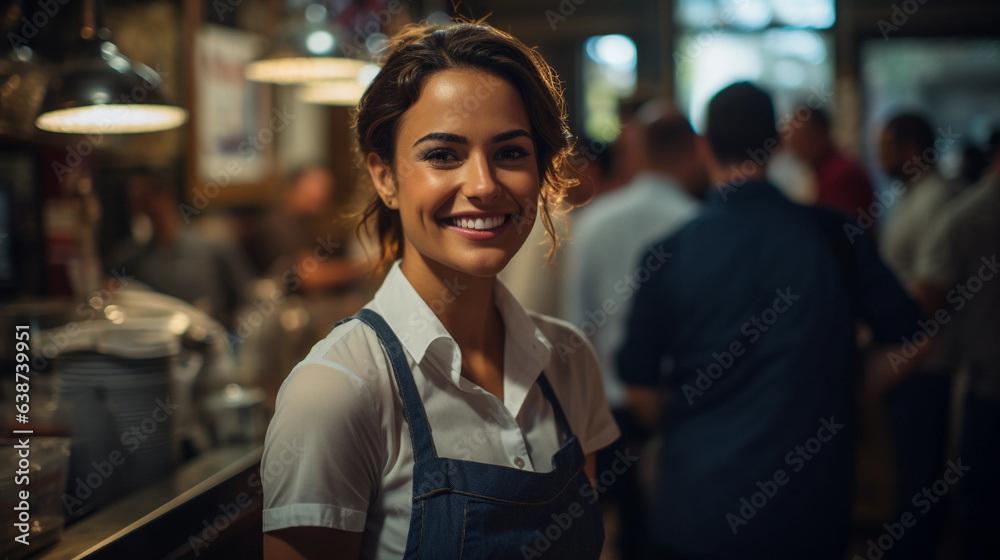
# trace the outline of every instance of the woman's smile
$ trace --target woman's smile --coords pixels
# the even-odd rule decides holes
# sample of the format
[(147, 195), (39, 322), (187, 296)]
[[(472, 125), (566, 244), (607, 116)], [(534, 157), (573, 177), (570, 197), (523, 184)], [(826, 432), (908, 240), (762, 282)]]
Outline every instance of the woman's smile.
[(451, 217), (441, 220), (445, 227), (468, 239), (477, 240), (490, 240), (499, 237), (510, 225), (513, 214), (491, 214), (479, 215), (472, 214), (468, 215)]

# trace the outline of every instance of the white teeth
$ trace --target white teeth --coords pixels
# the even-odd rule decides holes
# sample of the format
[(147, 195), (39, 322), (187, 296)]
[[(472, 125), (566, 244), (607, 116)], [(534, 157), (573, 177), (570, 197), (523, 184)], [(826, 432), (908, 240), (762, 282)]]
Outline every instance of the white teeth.
[(472, 219), (470, 218), (452, 218), (451, 223), (456, 226), (470, 229), (483, 230), (487, 230), (495, 228), (503, 224), (508, 217), (505, 215)]

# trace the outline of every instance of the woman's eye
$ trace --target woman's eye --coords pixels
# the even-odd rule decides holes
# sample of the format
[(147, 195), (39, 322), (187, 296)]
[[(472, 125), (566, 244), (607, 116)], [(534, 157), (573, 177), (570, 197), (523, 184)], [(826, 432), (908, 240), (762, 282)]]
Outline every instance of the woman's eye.
[(498, 151), (496, 155), (497, 159), (508, 160), (518, 159), (530, 155), (526, 149), (518, 146), (508, 146), (510, 147), (505, 147)]
[(432, 149), (421, 156), (421, 160), (425, 161), (429, 161), (437, 163), (450, 162), (458, 160), (450, 150), (442, 149)]

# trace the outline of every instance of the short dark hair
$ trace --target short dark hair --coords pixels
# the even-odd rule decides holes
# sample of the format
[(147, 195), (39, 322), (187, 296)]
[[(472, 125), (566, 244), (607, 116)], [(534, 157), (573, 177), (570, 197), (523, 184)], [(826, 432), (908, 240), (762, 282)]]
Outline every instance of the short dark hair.
[(688, 120), (680, 113), (674, 110), (655, 119), (647, 125), (645, 136), (649, 158), (668, 159), (680, 157), (688, 157), (695, 144), (695, 134)]
[(923, 152), (928, 149), (932, 149), (934, 145), (935, 135), (929, 120), (919, 113), (911, 112), (903, 112), (890, 119), (885, 126), (885, 131), (891, 131), (894, 144), (897, 148), (909, 143), (915, 144), (919, 151)]
[(818, 128), (826, 133), (830, 133), (830, 121), (828, 113), (821, 107), (813, 108), (807, 101), (803, 100), (797, 107), (808, 107), (809, 111), (808, 116), (803, 121)]
[(765, 161), (777, 143), (777, 135), (774, 106), (769, 94), (752, 83), (744, 81), (732, 84), (716, 94), (708, 104), (706, 133), (707, 139), (717, 159), (723, 163), (732, 163), (742, 161), (763, 150)]

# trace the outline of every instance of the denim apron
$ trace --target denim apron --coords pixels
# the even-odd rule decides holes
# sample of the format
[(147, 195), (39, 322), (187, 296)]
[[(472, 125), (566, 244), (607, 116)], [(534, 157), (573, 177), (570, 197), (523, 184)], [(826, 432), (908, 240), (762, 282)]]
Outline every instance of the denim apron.
[(380, 315), (369, 309), (362, 309), (353, 316), (372, 327), (389, 356), (400, 395), (413, 449), (413, 501), (405, 558), (434, 560), (485, 559), (507, 560), (539, 558), (577, 560), (598, 559), (604, 539), (603, 520), (598, 502), (584, 470), (585, 456), (543, 371), (538, 378), (539, 386), (552, 408), (559, 427), (566, 436), (566, 442), (552, 457), (553, 470), (545, 473), (526, 471), (511, 467), (437, 457), (424, 408), (398, 338)]

